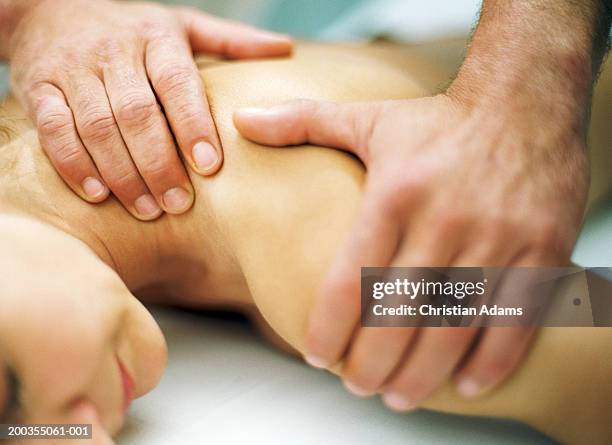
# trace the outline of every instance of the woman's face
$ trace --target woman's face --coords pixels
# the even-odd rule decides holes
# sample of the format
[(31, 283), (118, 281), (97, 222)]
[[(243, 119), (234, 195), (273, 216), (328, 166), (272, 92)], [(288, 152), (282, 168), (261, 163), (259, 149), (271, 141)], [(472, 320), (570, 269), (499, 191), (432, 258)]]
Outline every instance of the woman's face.
[(115, 434), (122, 425), (129, 402), (151, 390), (159, 381), (166, 363), (166, 344), (159, 328), (149, 313), (129, 292), (116, 274), (102, 263), (81, 243), (63, 234), (50, 233), (43, 228), (38, 235), (46, 237), (44, 245), (49, 246), (49, 239), (56, 237), (61, 251), (37, 251), (35, 243), (9, 245), (0, 252), (0, 269), (4, 275), (0, 284), (0, 423), (91, 423), (102, 426), (107, 434)]

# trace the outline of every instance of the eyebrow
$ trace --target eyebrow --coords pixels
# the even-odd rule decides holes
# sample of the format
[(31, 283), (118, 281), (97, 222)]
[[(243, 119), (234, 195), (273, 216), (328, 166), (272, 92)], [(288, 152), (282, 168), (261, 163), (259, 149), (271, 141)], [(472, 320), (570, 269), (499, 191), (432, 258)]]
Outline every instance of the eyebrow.
[(2, 411), (0, 411), (0, 423), (8, 423), (11, 418), (15, 415), (18, 407), (18, 381), (15, 372), (11, 369), (7, 367), (3, 374), (6, 381), (7, 395), (4, 402), (4, 407)]

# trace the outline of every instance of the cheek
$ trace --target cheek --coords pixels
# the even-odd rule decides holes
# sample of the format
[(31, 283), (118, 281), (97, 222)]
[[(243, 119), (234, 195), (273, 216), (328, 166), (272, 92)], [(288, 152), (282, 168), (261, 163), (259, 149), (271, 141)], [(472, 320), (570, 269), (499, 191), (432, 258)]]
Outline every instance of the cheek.
[(35, 349), (30, 346), (22, 349), (19, 364), (21, 370), (20, 377), (23, 383), (21, 390), (22, 406), (22, 417), (24, 421), (40, 420), (49, 423), (44, 419), (64, 419), (68, 414), (77, 402), (88, 402), (95, 408), (102, 426), (109, 431), (118, 431), (122, 425), (124, 416), (123, 408), (124, 402), (124, 394), (122, 380), (117, 361), (117, 346), (115, 342), (100, 336), (76, 335), (68, 329), (63, 333), (58, 326), (54, 335), (48, 334), (46, 341)]
[(13, 363), (21, 384), (21, 396), (25, 417), (36, 415), (44, 415), (54, 418), (61, 414), (70, 404), (80, 399), (94, 397), (99, 400), (90, 400), (106, 410), (111, 403), (107, 398), (92, 394), (92, 389), (96, 388), (116, 398), (111, 367), (115, 360), (115, 345), (113, 340), (112, 329), (103, 327), (103, 320), (94, 320), (83, 318), (79, 321), (74, 307), (66, 308), (58, 304), (52, 307), (62, 310), (63, 317), (52, 317), (51, 308), (47, 308), (48, 319), (42, 321), (32, 313), (30, 318), (24, 318), (19, 335), (15, 339), (14, 347), (12, 351)]
[(70, 342), (63, 342), (58, 339), (49, 338), (44, 344), (40, 344), (36, 349), (23, 352), (20, 358), (20, 364), (22, 379), (27, 386), (23, 388), (34, 398), (37, 394), (45, 394), (50, 403), (64, 402), (66, 398), (79, 396), (78, 392), (84, 390), (96, 374), (104, 358), (104, 349), (98, 345), (87, 342), (79, 342), (75, 339)]

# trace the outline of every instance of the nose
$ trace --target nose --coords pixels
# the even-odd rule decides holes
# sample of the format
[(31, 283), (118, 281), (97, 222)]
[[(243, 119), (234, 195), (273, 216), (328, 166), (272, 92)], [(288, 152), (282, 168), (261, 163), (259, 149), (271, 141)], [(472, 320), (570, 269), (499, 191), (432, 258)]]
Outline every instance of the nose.
[(134, 298), (132, 303), (136, 305), (127, 318), (125, 325), (125, 332), (118, 346), (118, 353), (133, 377), (135, 386), (135, 398), (141, 397), (155, 388), (161, 379), (167, 363), (167, 344), (160, 328), (150, 313)]

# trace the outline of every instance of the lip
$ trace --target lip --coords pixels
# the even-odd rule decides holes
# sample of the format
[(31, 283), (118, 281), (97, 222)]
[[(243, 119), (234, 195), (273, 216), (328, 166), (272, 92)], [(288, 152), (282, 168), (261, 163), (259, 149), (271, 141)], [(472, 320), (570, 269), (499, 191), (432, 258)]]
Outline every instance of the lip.
[(135, 384), (133, 379), (127, 370), (124, 364), (118, 356), (117, 361), (121, 376), (123, 389), (123, 395), (124, 395), (122, 408), (125, 413), (128, 410), (131, 404), (135, 397)]

